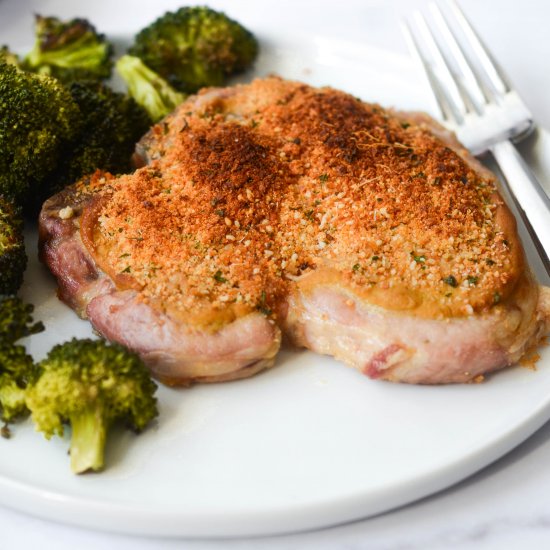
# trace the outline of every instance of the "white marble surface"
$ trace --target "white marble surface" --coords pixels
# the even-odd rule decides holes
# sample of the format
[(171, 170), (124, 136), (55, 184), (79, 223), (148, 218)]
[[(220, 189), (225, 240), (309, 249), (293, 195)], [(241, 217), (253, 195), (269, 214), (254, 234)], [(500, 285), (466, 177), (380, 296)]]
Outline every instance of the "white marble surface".
[[(448, 490), (398, 510), (371, 519), (312, 532), (277, 537), (243, 540), (187, 540), (139, 538), (89, 531), (41, 520), (0, 507), (0, 548), (26, 549), (37, 548), (62, 550), (73, 549), (116, 548), (122, 550), (149, 550), (157, 548), (211, 550), (220, 548), (247, 549), (293, 549), (304, 548), (354, 550), (364, 549), (389, 550), (472, 549), (545, 548), (550, 546), (550, 443), (550, 425), (547, 424), (521, 446), (478, 474)], [(550, 4), (544, 0), (499, 0), (462, 0), (462, 4), (542, 125), (550, 129), (550, 103), (547, 99), (550, 88), (548, 22), (550, 18)], [(311, 19), (292, 21), (292, 1), (219, 1), (210, 3), (213, 7), (258, 10), (282, 25), (317, 31), (333, 36), (362, 37), (368, 42), (401, 52), (406, 51), (396, 23), (399, 16), (424, 3), (419, 1), (311, 1)], [(9, 33), (12, 17), (32, 17), (28, 0), (0, 0), (0, 43), (8, 41), (16, 47), (23, 45), (23, 38)], [(59, 0), (42, 0), (42, 13), (55, 13), (61, 4), (70, 4)], [(106, 11), (113, 1), (97, 0), (95, 4), (104, 4)], [(127, 1), (129, 10), (133, 2)]]

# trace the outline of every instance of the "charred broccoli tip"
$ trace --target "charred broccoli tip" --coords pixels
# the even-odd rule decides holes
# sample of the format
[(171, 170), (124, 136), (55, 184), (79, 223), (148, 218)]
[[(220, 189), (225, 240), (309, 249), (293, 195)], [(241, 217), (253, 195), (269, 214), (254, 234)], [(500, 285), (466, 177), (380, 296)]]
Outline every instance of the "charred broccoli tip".
[(36, 36), (34, 47), (23, 61), (24, 68), (30, 71), (53, 76), (66, 83), (84, 79), (101, 80), (107, 79), (111, 75), (113, 47), (106, 39), (104, 35), (98, 33), (95, 28), (87, 19), (77, 18), (67, 21), (63, 21), (55, 17), (44, 17), (36, 14), (35, 32)]
[[(23, 222), (21, 210), (11, 202), (0, 196), (0, 294), (16, 294), (22, 283), (27, 260), (22, 229), (23, 229)], [(4, 322), (0, 319), (0, 325)]]
[(39, 203), (54, 193), (99, 169), (115, 174), (131, 171), (131, 157), (137, 142), (150, 127), (151, 121), (146, 111), (128, 95), (116, 92), (103, 83), (92, 81), (73, 82), (68, 87), (71, 97), (80, 110), (83, 124), (74, 139), (66, 145), (65, 152), (61, 157), (56, 168), (48, 178), (43, 186), (44, 192), (39, 198)]
[(54, 78), (34, 74), (19, 70), (13, 65), (0, 62), (0, 195), (19, 204), (23, 204), (38, 189), (45, 179), (55, 168), (66, 143), (75, 137), (82, 123), (81, 115), (69, 92)]
[(184, 7), (174, 12), (168, 12), (137, 34), (134, 45), (130, 48), (128, 53), (141, 59), (145, 64), (179, 90), (186, 93), (192, 93), (205, 86), (217, 86), (222, 84), (227, 76), (246, 70), (252, 65), (258, 53), (258, 42), (252, 33), (223, 13), (206, 7)]

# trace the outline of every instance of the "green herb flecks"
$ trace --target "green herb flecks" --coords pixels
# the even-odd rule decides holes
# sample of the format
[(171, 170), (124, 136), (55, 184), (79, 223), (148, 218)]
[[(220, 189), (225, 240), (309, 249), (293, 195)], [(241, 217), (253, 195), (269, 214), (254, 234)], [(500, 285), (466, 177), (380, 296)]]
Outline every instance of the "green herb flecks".
[(442, 279), (443, 282), (454, 288), (458, 287), (458, 283), (456, 279), (453, 275), (450, 275)]
[(426, 259), (425, 255), (418, 255), (413, 252), (410, 253), (410, 254), (415, 262), (418, 263), (425, 263)]
[(259, 303), (257, 307), (258, 310), (265, 315), (268, 316), (272, 314), (272, 310), (267, 306), (266, 301), (267, 298), (265, 290), (262, 290), (260, 297)]
[(223, 278), (222, 272), (223, 271), (219, 270), (213, 275), (213, 278), (219, 283), (226, 283), (227, 281), (227, 280), (224, 276)]

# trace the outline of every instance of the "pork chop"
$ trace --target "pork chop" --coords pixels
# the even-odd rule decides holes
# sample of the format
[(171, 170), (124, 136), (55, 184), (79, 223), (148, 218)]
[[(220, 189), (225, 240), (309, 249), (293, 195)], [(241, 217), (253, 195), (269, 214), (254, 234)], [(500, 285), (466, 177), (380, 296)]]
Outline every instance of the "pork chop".
[(497, 191), (494, 177), (428, 117), (393, 112), (330, 88), (319, 89), (273, 77), (229, 88), (203, 90), (150, 130), (137, 146), (135, 160), (139, 168), (131, 175), (94, 174), (45, 202), (40, 219), (41, 257), (58, 279), (60, 296), (103, 335), (138, 351), (158, 378), (170, 384), (225, 380), (249, 375), (272, 365), (284, 333), (294, 344), (337, 357), (373, 378), (416, 383), (467, 382), (516, 362), (549, 330), (548, 293), (536, 284), (526, 263), (513, 217)]

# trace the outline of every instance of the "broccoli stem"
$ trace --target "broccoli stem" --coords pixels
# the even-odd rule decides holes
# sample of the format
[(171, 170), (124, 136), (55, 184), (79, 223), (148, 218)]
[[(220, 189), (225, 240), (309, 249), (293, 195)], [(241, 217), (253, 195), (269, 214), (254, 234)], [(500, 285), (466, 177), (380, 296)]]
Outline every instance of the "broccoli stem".
[(105, 416), (104, 409), (101, 405), (95, 404), (91, 407), (79, 413), (71, 416), (70, 421), (72, 432), (70, 450), (71, 464), (71, 468), (74, 473), (83, 473), (90, 470), (97, 471), (101, 470), (104, 465), (104, 455), (107, 431), (107, 422)]
[(71, 68), (75, 67), (79, 68), (94, 69), (105, 55), (108, 48), (105, 44), (101, 43), (90, 45), (85, 44), (81, 46), (77, 41), (72, 47), (59, 50), (31, 52), (27, 58), (30, 66), (35, 68), (38, 67), (40, 72), (50, 73), (47, 69), (40, 71), (40, 67), (44, 67), (48, 65), (52, 65), (63, 68)]
[(185, 100), (185, 95), (176, 91), (169, 83), (145, 65), (139, 58), (128, 55), (123, 55), (116, 63), (116, 68), (118, 72), (127, 85), (129, 94), (134, 100), (146, 110), (153, 122), (157, 122), (172, 111), (181, 103)]

